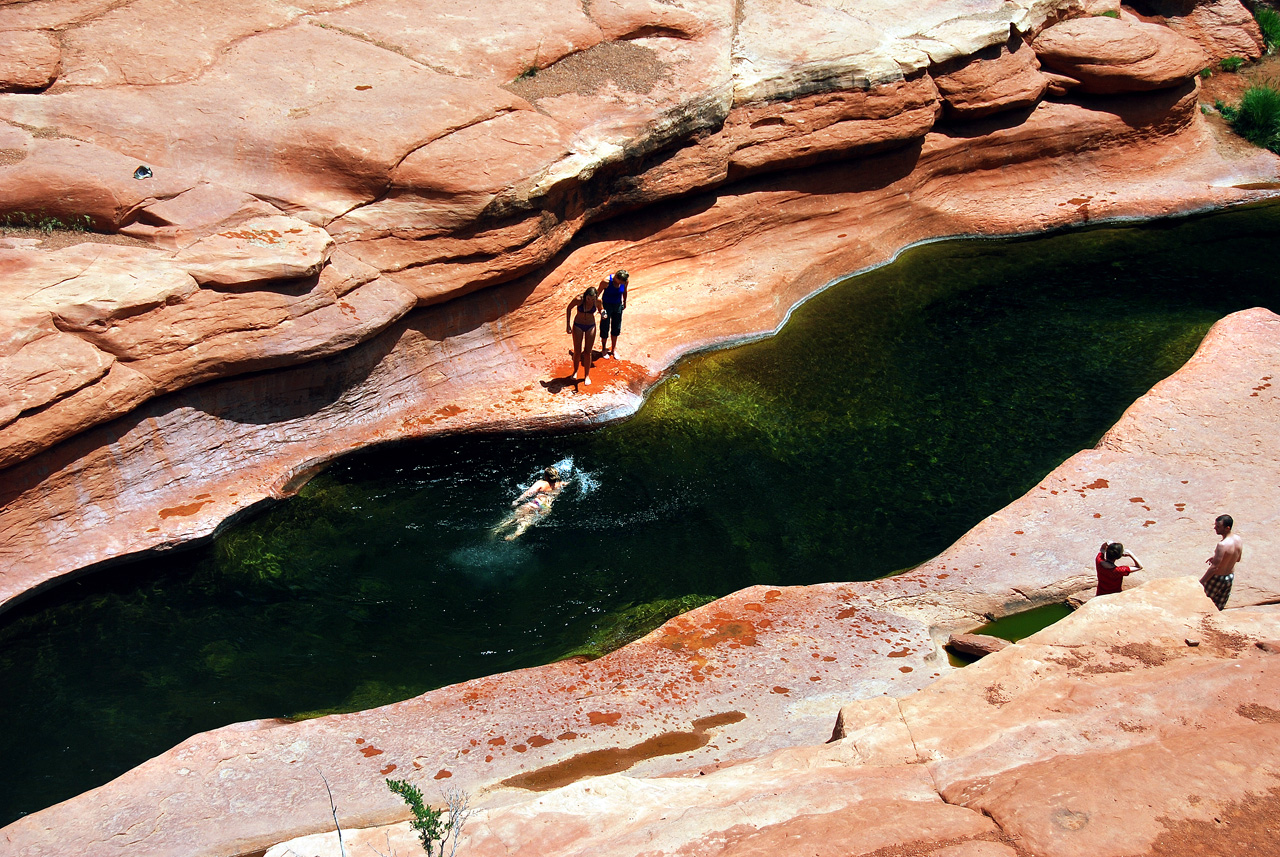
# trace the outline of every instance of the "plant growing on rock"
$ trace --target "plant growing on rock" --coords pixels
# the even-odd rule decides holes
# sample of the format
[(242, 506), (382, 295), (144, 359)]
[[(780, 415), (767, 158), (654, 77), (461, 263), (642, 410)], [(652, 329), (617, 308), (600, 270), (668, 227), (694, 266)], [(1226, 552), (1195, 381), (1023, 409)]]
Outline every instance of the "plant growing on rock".
[(458, 848), (460, 833), (471, 812), (467, 792), (452, 787), (444, 792), (446, 805), (444, 809), (437, 809), (425, 804), (422, 793), (417, 787), (404, 780), (387, 779), (386, 784), (391, 791), (402, 798), (414, 816), (410, 827), (416, 831), (428, 857), (443, 857), (448, 846), (448, 854), (453, 857)]
[(1219, 67), (1223, 72), (1234, 73), (1244, 64), (1244, 58), (1237, 56), (1229, 56), (1219, 61)]
[(46, 235), (50, 235), (55, 231), (86, 232), (92, 227), (92, 218), (88, 215), (81, 215), (65, 221), (57, 217), (48, 215), (42, 211), (38, 214), (31, 214), (24, 212), (13, 212), (0, 217), (0, 228), (14, 228), (38, 230)]

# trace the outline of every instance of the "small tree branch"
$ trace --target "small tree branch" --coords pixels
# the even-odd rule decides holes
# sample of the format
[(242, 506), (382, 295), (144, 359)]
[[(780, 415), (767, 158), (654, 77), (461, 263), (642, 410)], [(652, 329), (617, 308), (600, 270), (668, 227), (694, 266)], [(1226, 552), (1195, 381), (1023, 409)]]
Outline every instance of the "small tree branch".
[(345, 847), (342, 832), (337, 814), (336, 805), (330, 786), (327, 779), (321, 770), (317, 769), (324, 782), (329, 798), (331, 806), (331, 810), (337, 833), (341, 857), (346, 857)]

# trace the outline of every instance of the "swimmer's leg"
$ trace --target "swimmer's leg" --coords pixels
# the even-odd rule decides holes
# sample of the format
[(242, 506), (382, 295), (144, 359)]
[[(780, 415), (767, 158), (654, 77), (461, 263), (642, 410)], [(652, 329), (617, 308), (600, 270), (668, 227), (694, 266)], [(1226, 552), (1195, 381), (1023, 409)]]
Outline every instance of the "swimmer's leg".
[(517, 515), (513, 512), (492, 528), (491, 533), (491, 537), (496, 538), (502, 531), (516, 522)]
[(522, 506), (515, 514), (513, 519), (515, 524), (515, 528), (513, 532), (506, 536), (504, 540), (511, 541), (522, 535), (528, 528), (542, 517), (537, 511), (527, 506)]

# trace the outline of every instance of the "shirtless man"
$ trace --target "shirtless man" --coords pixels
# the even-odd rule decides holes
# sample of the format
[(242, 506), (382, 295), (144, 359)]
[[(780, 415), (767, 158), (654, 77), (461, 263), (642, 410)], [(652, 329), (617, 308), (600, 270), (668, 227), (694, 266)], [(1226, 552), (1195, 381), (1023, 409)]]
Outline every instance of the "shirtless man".
[(1231, 515), (1219, 515), (1215, 522), (1215, 531), (1221, 538), (1212, 557), (1207, 560), (1209, 567), (1200, 580), (1207, 596), (1211, 598), (1220, 611), (1224, 609), (1229, 597), (1234, 579), (1234, 567), (1242, 556), (1242, 542), (1239, 536), (1232, 533), (1233, 523)]

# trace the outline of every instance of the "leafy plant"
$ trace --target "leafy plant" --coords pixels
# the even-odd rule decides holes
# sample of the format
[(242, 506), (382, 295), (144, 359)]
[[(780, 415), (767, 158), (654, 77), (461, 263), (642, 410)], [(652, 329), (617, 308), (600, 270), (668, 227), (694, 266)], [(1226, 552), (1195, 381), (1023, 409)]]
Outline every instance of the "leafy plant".
[(88, 215), (80, 215), (64, 220), (41, 211), (37, 215), (25, 212), (13, 212), (0, 217), (0, 228), (21, 228), (38, 230), (49, 236), (55, 231), (83, 232), (88, 231), (92, 226), (92, 218)]
[(1199, 73), (1199, 77), (1203, 79), (1211, 78), (1213, 73), (1211, 67), (1204, 67)]
[(469, 796), (461, 789), (450, 789), (445, 792), (446, 809), (436, 809), (426, 804), (419, 788), (404, 780), (387, 779), (386, 784), (391, 791), (402, 798), (414, 816), (409, 826), (416, 831), (428, 857), (444, 857), (446, 847), (450, 848), (448, 854), (452, 857), (457, 851), (460, 833), (470, 813)]
[(1233, 73), (1237, 71), (1245, 62), (1243, 58), (1238, 56), (1229, 56), (1219, 61), (1219, 67), (1223, 72)]
[(1258, 23), (1269, 53), (1274, 52), (1280, 43), (1280, 13), (1271, 7), (1258, 5), (1255, 11), (1255, 18)]
[(1108, 17), (1118, 19), (1120, 15), (1119, 11), (1115, 10), (1109, 10), (1098, 13), (1097, 16), (1104, 17)]
[(1233, 109), (1222, 104), (1218, 109), (1237, 133), (1253, 144), (1267, 148), (1280, 154), (1280, 91), (1273, 84), (1261, 84), (1248, 87), (1243, 94), (1239, 106)]

